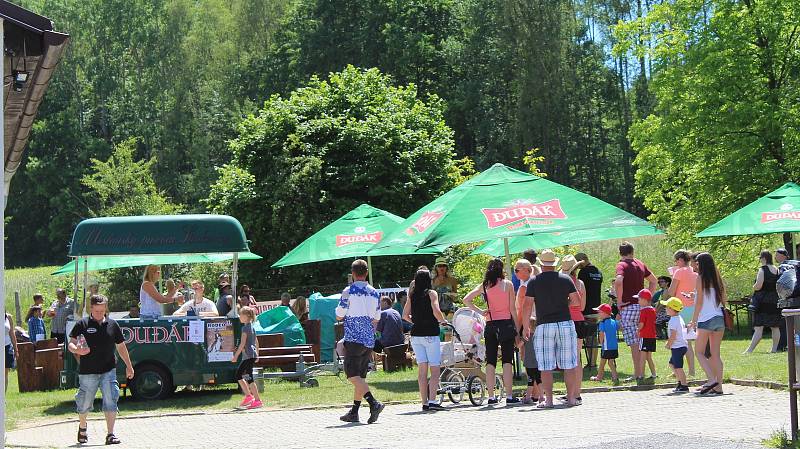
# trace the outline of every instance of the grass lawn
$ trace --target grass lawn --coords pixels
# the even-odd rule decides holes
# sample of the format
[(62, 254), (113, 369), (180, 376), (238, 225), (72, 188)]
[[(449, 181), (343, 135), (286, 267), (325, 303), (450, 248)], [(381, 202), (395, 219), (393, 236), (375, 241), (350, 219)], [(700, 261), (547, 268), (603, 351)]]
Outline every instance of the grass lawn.
[[(42, 392), (19, 394), (17, 387), (16, 373), (12, 372), (6, 398), (7, 412), (6, 426), (10, 429), (38, 422), (74, 418), (74, 390)], [(723, 356), (726, 377), (731, 378), (773, 381), (787, 383), (787, 353), (769, 354), (771, 342), (763, 341), (754, 354), (741, 355), (750, 342), (743, 337), (731, 337), (723, 342)], [(138, 401), (127, 398), (121, 399), (120, 407), (122, 416), (144, 413), (176, 413), (197, 412), (205, 410), (233, 410), (242, 396), (232, 387), (220, 387), (201, 392), (179, 391), (169, 399), (156, 402)], [(345, 404), (352, 399), (352, 387), (342, 378), (327, 375), (318, 377), (320, 388), (301, 388), (298, 383), (286, 381), (271, 381), (267, 383), (264, 399), (268, 407), (287, 407)], [(381, 371), (369, 375), (369, 381), (376, 397), (383, 401), (418, 400), (416, 376), (416, 369), (402, 372), (387, 374)], [(673, 383), (667, 364), (669, 352), (663, 348), (663, 340), (659, 344), (655, 357), (659, 378), (657, 383)], [(633, 371), (628, 349), (621, 345), (618, 367), (621, 378), (627, 377)], [(589, 377), (596, 373), (592, 370), (584, 370), (584, 387), (609, 386), (610, 375), (606, 374), (606, 382), (602, 383), (588, 381)], [(515, 384), (515, 392), (520, 394), (526, 382), (519, 379)], [(556, 389), (563, 389), (563, 383), (558, 375)], [(698, 365), (698, 379), (702, 378), (702, 371)], [(99, 401), (95, 407), (99, 411)]]

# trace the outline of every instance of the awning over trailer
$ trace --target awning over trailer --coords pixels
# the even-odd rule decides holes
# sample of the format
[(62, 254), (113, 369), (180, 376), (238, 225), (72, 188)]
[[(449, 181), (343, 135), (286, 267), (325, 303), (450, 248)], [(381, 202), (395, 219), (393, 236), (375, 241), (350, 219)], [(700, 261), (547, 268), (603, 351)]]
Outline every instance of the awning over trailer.
[(69, 257), (100, 256), (145, 255), (232, 253), (250, 252), (242, 225), (233, 217), (221, 215), (155, 215), (148, 216), (110, 217), (87, 219), (78, 224), (74, 232), (69, 253)]

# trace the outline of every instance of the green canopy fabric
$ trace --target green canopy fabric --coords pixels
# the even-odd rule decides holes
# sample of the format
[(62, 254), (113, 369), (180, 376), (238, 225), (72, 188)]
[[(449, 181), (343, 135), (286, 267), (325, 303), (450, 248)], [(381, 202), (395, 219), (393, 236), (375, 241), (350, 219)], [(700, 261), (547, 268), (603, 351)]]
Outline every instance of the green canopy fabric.
[(384, 238), (368, 255), (375, 255), (379, 248), (393, 247), (424, 248), (498, 239), (524, 235), (535, 235), (569, 231), (589, 230), (597, 228), (619, 228), (635, 226), (654, 226), (646, 221), (594, 197), (545, 179), (498, 164), (490, 168), (436, 199), (412, 215), (398, 226), (397, 230)]
[[(397, 225), (403, 221), (403, 218), (366, 204), (362, 204), (322, 229), (308, 238), (272, 265), (274, 268), (332, 260), (365, 256), (370, 248), (383, 240), (386, 235), (396, 229)], [(413, 246), (393, 248), (380, 255), (437, 254), (441, 252), (439, 248), (430, 248), (420, 252)]]
[[(521, 253), (528, 249), (543, 249), (588, 242), (664, 234), (662, 230), (649, 226), (633, 226), (610, 228), (599, 228), (587, 230), (573, 231), (558, 233), (539, 234), (527, 236), (518, 236), (509, 239), (509, 253)], [(502, 256), (505, 250), (503, 241), (495, 239), (487, 242), (472, 251), (471, 255), (486, 254), (494, 256)]]
[[(96, 271), (114, 268), (119, 268), (151, 265), (160, 265), (190, 263), (209, 263), (227, 261), (233, 258), (233, 254), (215, 253), (208, 253), (204, 254), (178, 254), (156, 255), (110, 256), (103, 256), (89, 257), (85, 260), (88, 262), (88, 271)], [(75, 266), (76, 260), (72, 260), (51, 274), (53, 275), (72, 274), (75, 272)], [(238, 254), (240, 260), (255, 260), (263, 258), (256, 254), (249, 252), (242, 252)], [(82, 260), (79, 265), (79, 272), (84, 273), (84, 261)]]
[(702, 237), (748, 235), (793, 232), (800, 232), (800, 185), (790, 182), (736, 211), (695, 235)]
[(197, 214), (193, 215), (161, 215), (93, 218), (80, 222), (74, 232), (68, 256), (74, 257), (81, 256), (143, 255), (160, 254), (222, 253), (249, 252), (249, 247), (242, 226), (235, 218), (223, 215)]

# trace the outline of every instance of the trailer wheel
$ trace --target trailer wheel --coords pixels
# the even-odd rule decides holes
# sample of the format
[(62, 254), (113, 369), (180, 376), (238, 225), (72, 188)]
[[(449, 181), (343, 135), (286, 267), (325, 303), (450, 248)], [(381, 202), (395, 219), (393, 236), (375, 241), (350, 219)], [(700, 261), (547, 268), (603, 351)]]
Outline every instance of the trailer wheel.
[(305, 386), (310, 388), (319, 387), (319, 381), (315, 378), (310, 378), (305, 382)]
[(135, 398), (143, 400), (149, 400), (164, 399), (175, 391), (171, 377), (165, 369), (157, 365), (151, 364), (144, 364), (136, 367), (135, 372), (135, 376), (131, 384), (131, 392)]

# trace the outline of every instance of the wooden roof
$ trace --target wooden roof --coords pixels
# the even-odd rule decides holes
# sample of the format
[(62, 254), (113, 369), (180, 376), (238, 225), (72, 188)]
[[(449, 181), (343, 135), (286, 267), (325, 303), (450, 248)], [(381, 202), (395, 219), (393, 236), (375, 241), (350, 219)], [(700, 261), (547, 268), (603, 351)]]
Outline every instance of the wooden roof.
[[(3, 94), (5, 137), (4, 142), (5, 192), (7, 196), (10, 180), (19, 167), (37, 111), (57, 65), (62, 58), (65, 47), (69, 39), (67, 34), (53, 31), (53, 24), (51, 20), (13, 4), (5, 0), (0, 0), (0, 16), (3, 20), (5, 41)], [(15, 87), (13, 76), (17, 72), (23, 72), (28, 74), (26, 82), (20, 86)]]

